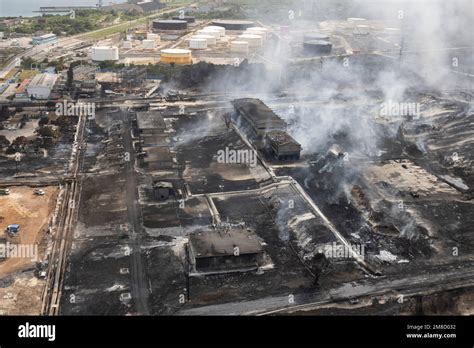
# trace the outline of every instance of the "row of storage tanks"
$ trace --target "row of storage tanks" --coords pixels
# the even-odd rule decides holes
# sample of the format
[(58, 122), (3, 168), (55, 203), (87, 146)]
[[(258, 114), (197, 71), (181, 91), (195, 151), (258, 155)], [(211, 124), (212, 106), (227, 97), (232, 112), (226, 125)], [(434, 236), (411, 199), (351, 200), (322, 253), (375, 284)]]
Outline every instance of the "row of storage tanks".
[[(249, 27), (242, 35), (238, 36), (236, 40), (230, 42), (230, 48), (231, 52), (248, 53), (250, 49), (255, 49), (260, 47), (263, 45), (264, 41), (268, 35), (268, 29), (261, 27)], [(226, 36), (226, 30), (224, 27), (216, 26), (207, 26), (197, 32), (197, 35), (192, 36), (189, 40), (189, 49), (204, 49), (217, 44), (217, 42)]]
[[(147, 50), (154, 50), (161, 41), (161, 39), (160, 35), (153, 33), (147, 33), (146, 39), (145, 39), (141, 41), (142, 49)], [(133, 45), (131, 36), (127, 34), (127, 39), (123, 41), (122, 45), (124, 49), (132, 49)]]

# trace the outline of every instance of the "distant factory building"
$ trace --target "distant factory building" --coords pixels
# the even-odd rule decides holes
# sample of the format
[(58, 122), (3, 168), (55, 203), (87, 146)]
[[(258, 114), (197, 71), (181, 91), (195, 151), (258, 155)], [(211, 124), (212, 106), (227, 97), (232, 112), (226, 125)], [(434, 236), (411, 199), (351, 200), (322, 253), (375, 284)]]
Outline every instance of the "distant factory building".
[(58, 79), (58, 75), (56, 74), (42, 73), (44, 74), (39, 74), (34, 77), (29, 84), (27, 88), (27, 91), (30, 97), (34, 99), (48, 99)]
[(115, 46), (96, 46), (92, 47), (92, 60), (100, 62), (101, 61), (117, 61), (119, 58), (119, 52), (117, 47)]
[(32, 44), (34, 45), (38, 45), (48, 43), (53, 43), (57, 42), (57, 37), (55, 34), (51, 33), (40, 36), (37, 36), (32, 38)]
[(190, 268), (190, 275), (213, 274), (235, 272), (242, 272), (256, 270), (264, 263), (263, 250), (256, 234), (252, 231), (236, 228), (227, 230), (207, 231), (194, 233), (189, 236), (188, 253)]
[(27, 89), (27, 88), (31, 81), (31, 79), (25, 79), (19, 86), (17, 89), (15, 93), (15, 101), (25, 101), (30, 99)]
[(260, 99), (246, 98), (234, 100), (232, 103), (239, 117), (240, 117), (252, 128), (252, 135), (258, 139), (263, 139), (266, 133), (277, 130), (280, 131), (286, 131), (287, 127), (286, 122), (277, 115), (266, 105)]
[(79, 94), (83, 94), (92, 95), (97, 92), (98, 85), (96, 77), (96, 67), (92, 66), (84, 65), (80, 65), (73, 68), (73, 83), (74, 87)]
[(266, 134), (266, 143), (270, 152), (276, 159), (281, 160), (296, 160), (300, 159), (301, 145), (289, 135), (285, 132), (276, 130), (277, 131), (272, 131)]
[(137, 3), (137, 6), (141, 7), (144, 12), (151, 12), (159, 10), (164, 8), (167, 6), (162, 1), (158, 0), (145, 0)]

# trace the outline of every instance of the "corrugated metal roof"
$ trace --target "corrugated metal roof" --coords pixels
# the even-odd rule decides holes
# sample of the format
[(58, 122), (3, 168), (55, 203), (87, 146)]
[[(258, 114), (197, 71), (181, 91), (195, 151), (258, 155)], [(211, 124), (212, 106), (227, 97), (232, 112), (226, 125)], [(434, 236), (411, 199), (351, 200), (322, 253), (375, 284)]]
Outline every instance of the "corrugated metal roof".
[(52, 89), (58, 78), (58, 75), (56, 74), (43, 73), (43, 74), (36, 75), (31, 81), (31, 82), (28, 87), (30, 88), (37, 87), (44, 87)]

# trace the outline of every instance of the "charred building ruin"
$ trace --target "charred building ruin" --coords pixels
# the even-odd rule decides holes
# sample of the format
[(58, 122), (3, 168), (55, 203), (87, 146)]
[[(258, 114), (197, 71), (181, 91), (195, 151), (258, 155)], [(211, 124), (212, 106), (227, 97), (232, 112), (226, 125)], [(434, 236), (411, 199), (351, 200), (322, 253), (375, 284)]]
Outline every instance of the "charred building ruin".
[(244, 229), (233, 228), (228, 230), (207, 231), (199, 232), (189, 235), (188, 254), (190, 266), (190, 275), (209, 274), (250, 271), (259, 269), (263, 262), (263, 252), (262, 247), (254, 232)]
[(265, 151), (273, 157), (279, 160), (287, 160), (291, 159), (296, 160), (300, 159), (301, 145), (286, 132), (287, 128), (287, 123), (265, 104), (260, 99), (245, 98), (235, 100), (232, 102), (236, 112), (239, 122), (246, 131), (250, 138), (255, 140), (258, 143), (263, 143)]

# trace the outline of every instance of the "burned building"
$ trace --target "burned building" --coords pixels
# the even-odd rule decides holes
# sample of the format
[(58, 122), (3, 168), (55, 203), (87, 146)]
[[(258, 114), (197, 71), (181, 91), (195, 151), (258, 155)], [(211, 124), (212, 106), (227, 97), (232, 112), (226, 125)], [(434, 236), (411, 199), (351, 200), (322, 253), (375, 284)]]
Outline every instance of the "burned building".
[(161, 181), (157, 182), (153, 182), (153, 190), (155, 199), (159, 201), (164, 201), (168, 200), (170, 196), (174, 196), (174, 191), (173, 184), (169, 182), (166, 182)]
[(144, 112), (137, 112), (137, 128), (140, 136), (151, 136), (164, 133), (166, 129), (166, 125), (163, 118), (160, 113), (149, 111)]
[(272, 131), (267, 133), (265, 138), (266, 142), (267, 150), (273, 157), (279, 160), (297, 160), (300, 158), (301, 146), (297, 141), (285, 132), (281, 131)]
[(161, 146), (159, 147), (145, 147), (140, 155), (140, 162), (142, 166), (150, 170), (158, 170), (171, 169), (177, 164), (175, 155), (170, 151), (169, 147), (165, 146)]
[(277, 115), (266, 105), (260, 99), (246, 98), (234, 100), (232, 103), (239, 118), (244, 121), (250, 130), (251, 136), (262, 141), (266, 133), (277, 130), (278, 131), (286, 131), (287, 127), (287, 123)]
[(199, 232), (189, 235), (188, 253), (190, 266), (190, 275), (209, 274), (236, 272), (240, 272), (256, 270), (262, 265), (264, 257), (262, 247), (255, 233), (244, 229), (235, 228), (227, 230), (207, 231)]

